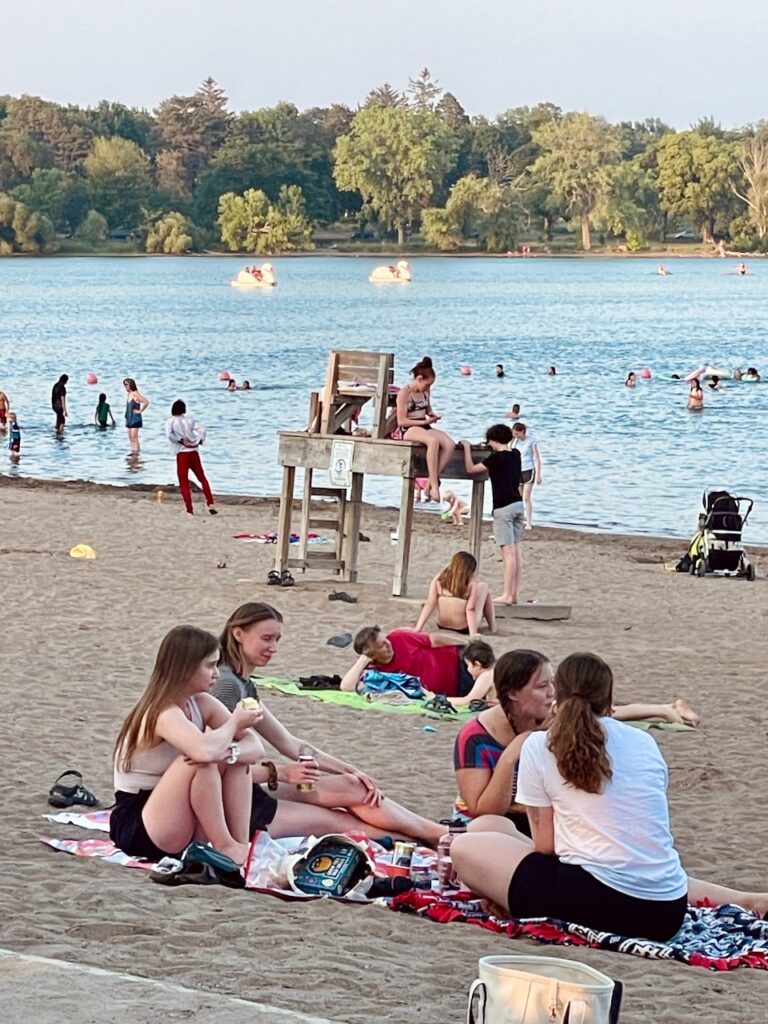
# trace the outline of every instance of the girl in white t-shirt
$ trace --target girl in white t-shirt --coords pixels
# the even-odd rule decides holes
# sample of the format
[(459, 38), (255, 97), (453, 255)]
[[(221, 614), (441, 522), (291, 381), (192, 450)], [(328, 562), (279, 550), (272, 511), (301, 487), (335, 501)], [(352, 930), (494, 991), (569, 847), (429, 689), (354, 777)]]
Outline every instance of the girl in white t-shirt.
[(667, 767), (656, 744), (647, 734), (612, 718), (613, 677), (609, 666), (594, 654), (573, 654), (560, 663), (554, 682), (557, 711), (547, 732), (533, 732), (521, 746), (516, 799), (527, 808), (532, 840), (522, 835), (508, 819), (490, 814), (474, 820), (467, 835), (455, 837), (452, 860), (464, 884), (495, 903), (504, 917), (550, 917), (624, 935), (666, 942), (680, 929), (688, 902), (736, 903), (761, 916), (768, 910), (768, 894), (741, 892), (686, 877), (670, 832), (667, 798)]
[(537, 439), (533, 434), (528, 432), (526, 425), (517, 421), (512, 427), (513, 439), (510, 447), (519, 451), (521, 456), (522, 488), (522, 493), (525, 509), (525, 529), (532, 529), (532, 493), (534, 484), (540, 485), (542, 481), (541, 459)]

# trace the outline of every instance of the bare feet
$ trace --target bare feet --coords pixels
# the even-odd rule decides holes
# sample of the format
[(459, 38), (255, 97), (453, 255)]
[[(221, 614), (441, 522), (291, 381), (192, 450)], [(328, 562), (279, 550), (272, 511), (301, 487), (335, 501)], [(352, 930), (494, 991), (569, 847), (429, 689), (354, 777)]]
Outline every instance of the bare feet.
[(681, 721), (686, 724), (696, 727), (700, 724), (700, 717), (690, 706), (684, 698), (678, 698), (674, 701), (672, 706), (679, 716)]
[(493, 603), (497, 604), (512, 605), (519, 603), (516, 595), (503, 594), (493, 599)]
[(250, 844), (243, 844), (234, 842), (226, 847), (220, 847), (221, 851), (232, 859), (238, 866), (243, 867), (248, 857), (250, 849)]

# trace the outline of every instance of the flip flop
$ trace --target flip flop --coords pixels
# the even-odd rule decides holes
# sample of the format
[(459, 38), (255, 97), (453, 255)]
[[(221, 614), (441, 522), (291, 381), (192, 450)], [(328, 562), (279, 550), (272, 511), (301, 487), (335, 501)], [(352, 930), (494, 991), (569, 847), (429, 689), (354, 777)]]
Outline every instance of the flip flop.
[(341, 601), (347, 603), (353, 604), (358, 602), (358, 598), (349, 594), (346, 592), (340, 592), (333, 590), (328, 596), (329, 601)]
[(272, 570), (268, 572), (267, 579), (267, 584), (272, 586), (277, 585), (281, 585), (281, 574), (276, 570)]
[(169, 886), (174, 886), (184, 884), (199, 884), (203, 885), (220, 884), (214, 868), (209, 865), (198, 863), (185, 864), (179, 860), (167, 857), (159, 861), (155, 868), (150, 871), (150, 879), (155, 882)]
[(280, 581), (279, 579), (280, 586), (285, 588), (289, 587), (293, 587), (295, 585), (295, 581), (292, 575), (289, 570), (285, 569), (280, 575)]
[(333, 636), (326, 641), (327, 645), (334, 646), (340, 648), (346, 648), (351, 644), (353, 639), (352, 634), (348, 633)]
[(473, 699), (468, 706), (469, 712), (478, 713), (492, 707), (489, 703), (483, 699)]
[(341, 678), (339, 675), (330, 676), (320, 675), (313, 675), (309, 677), (300, 677), (298, 682), (300, 687), (307, 690), (337, 690), (340, 688)]
[[(79, 771), (73, 770), (67, 770), (59, 775), (49, 792), (48, 803), (56, 808), (64, 808), (79, 804), (90, 807), (94, 807), (99, 803), (94, 794), (88, 790), (82, 785), (83, 777)], [(79, 781), (72, 785), (61, 785), (61, 780), (70, 776)]]

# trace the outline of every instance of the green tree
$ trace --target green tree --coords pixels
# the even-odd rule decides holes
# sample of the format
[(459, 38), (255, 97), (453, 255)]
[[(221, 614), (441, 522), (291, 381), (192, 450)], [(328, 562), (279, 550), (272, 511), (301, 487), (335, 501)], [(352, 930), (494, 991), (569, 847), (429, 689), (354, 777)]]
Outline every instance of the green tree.
[(141, 208), (146, 202), (151, 190), (148, 159), (135, 143), (119, 137), (107, 138), (97, 138), (84, 162), (84, 167), (93, 205), (107, 218), (110, 228), (124, 227), (133, 229), (141, 222)]
[(372, 106), (377, 107), (397, 107), (406, 105), (406, 100), (402, 93), (397, 92), (389, 83), (385, 83), (369, 91), (365, 101), (364, 106), (368, 107)]
[(424, 67), (419, 74), (416, 79), (410, 79), (406, 92), (410, 97), (410, 101), (413, 108), (423, 111), (433, 111), (444, 92), (437, 81), (433, 78), (428, 68)]
[(354, 117), (349, 132), (339, 138), (336, 143), (334, 176), (340, 189), (360, 192), (364, 203), (372, 209), (383, 223), (397, 231), (398, 244), (403, 244), (406, 230), (427, 204), (443, 178), (454, 164), (457, 150), (457, 139), (450, 129), (435, 113), (414, 111), (408, 108), (367, 106), (361, 109)]
[(227, 97), (212, 78), (207, 78), (193, 96), (173, 96), (161, 103), (156, 112), (157, 128), (162, 147), (156, 156), (157, 186), (184, 196), (191, 195), (196, 180), (225, 140), (230, 119), (227, 109)]
[(719, 138), (716, 134), (689, 131), (665, 134), (657, 144), (658, 184), (661, 206), (673, 216), (687, 216), (704, 241), (711, 239), (717, 225), (726, 226), (736, 210), (735, 187), (741, 186), (739, 170), (739, 144)]
[(66, 176), (62, 171), (55, 169), (46, 169), (36, 168), (32, 173), (30, 183), (19, 186), (12, 191), (12, 196), (31, 210), (45, 215), (57, 228), (62, 227), (63, 207), (65, 198)]
[(422, 229), (425, 237), (429, 243), (444, 251), (455, 250), (475, 239), (480, 247), (492, 252), (506, 251), (514, 247), (519, 230), (521, 208), (519, 193), (512, 187), (493, 182), (487, 178), (480, 178), (470, 175), (462, 178), (454, 185), (445, 209), (433, 208), (425, 210), (422, 217)]
[(77, 237), (94, 247), (106, 239), (108, 232), (108, 226), (106, 218), (96, 210), (89, 210), (76, 231)]
[(758, 133), (745, 140), (741, 148), (740, 165), (746, 188), (739, 192), (738, 185), (734, 185), (735, 194), (747, 205), (748, 218), (761, 240), (768, 237), (768, 129), (764, 125)]
[(610, 191), (613, 169), (621, 154), (619, 132), (604, 120), (585, 113), (568, 113), (560, 119), (547, 122), (532, 132), (532, 140), (542, 151), (531, 169), (533, 176), (545, 185), (571, 216), (577, 217), (581, 225), (582, 247), (587, 252), (591, 247), (591, 228), (590, 219), (594, 210)]
[(5, 193), (0, 193), (0, 255), (7, 255), (14, 252), (31, 253), (51, 252), (56, 248), (54, 227), (50, 220), (43, 215), (29, 210), (23, 203), (17, 201)]
[(181, 213), (175, 211), (166, 214), (154, 220), (147, 233), (145, 244), (145, 252), (152, 253), (180, 254), (188, 252), (194, 248), (195, 244), (194, 240), (195, 230), (194, 225)]
[(303, 195), (299, 186), (284, 186), (280, 191), (276, 204), (272, 204), (263, 190), (249, 189), (242, 196), (231, 192), (220, 197), (218, 224), (222, 241), (231, 251), (268, 252), (280, 252), (311, 248), (311, 224), (306, 215)]

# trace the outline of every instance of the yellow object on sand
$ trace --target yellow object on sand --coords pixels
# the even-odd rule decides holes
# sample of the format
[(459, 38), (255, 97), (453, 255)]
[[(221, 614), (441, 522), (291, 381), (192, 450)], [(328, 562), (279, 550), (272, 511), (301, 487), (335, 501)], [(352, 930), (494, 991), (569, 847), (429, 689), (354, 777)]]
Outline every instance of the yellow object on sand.
[(91, 546), (82, 543), (74, 546), (69, 553), (71, 557), (82, 559), (96, 559), (96, 552)]

